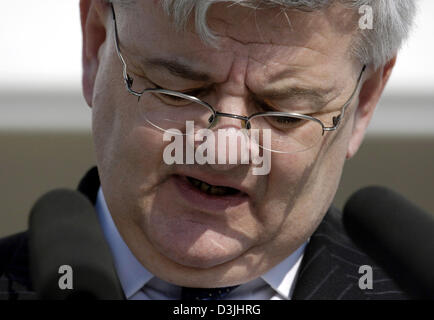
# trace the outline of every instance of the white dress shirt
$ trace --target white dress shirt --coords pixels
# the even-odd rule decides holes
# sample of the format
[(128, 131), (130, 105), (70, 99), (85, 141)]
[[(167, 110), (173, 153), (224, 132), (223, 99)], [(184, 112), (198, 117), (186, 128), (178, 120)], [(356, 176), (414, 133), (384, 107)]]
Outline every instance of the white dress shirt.
[[(134, 300), (175, 300), (180, 299), (181, 293), (181, 287), (162, 280), (156, 277), (151, 273), (137, 260), (121, 237), (113, 221), (109, 211), (101, 187), (97, 195), (96, 208), (97, 214), (104, 234), (110, 248), (114, 261), (115, 268), (125, 295), (127, 299)], [(276, 266), (260, 277), (254, 280), (239, 286), (224, 298), (230, 300), (290, 300), (292, 295), (298, 272), (307, 241), (288, 257)]]

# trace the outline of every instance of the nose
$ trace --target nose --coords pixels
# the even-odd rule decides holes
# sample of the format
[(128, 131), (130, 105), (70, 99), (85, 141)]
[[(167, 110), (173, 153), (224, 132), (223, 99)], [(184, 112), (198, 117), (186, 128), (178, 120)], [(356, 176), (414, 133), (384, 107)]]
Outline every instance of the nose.
[(243, 164), (249, 164), (250, 154), (250, 141), (246, 127), (248, 117), (243, 114), (246, 109), (246, 102), (244, 98), (238, 97), (230, 97), (226, 96), (221, 98), (216, 105), (216, 110), (212, 125), (210, 128), (213, 131), (215, 156), (215, 164), (210, 164), (210, 167), (218, 171), (229, 171)]
[(210, 164), (210, 167), (218, 171), (226, 171), (231, 170), (243, 164), (249, 164), (250, 158), (250, 140), (246, 129), (241, 126), (239, 119), (235, 119), (231, 117), (231, 119), (220, 118), (218, 124), (214, 126), (212, 131), (214, 139), (215, 160), (215, 164)]

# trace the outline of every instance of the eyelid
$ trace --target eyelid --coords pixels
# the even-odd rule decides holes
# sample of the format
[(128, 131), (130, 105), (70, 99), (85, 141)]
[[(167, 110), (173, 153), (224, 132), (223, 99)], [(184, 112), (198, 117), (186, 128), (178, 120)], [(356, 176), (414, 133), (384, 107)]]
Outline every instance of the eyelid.
[(182, 93), (188, 95), (197, 97), (204, 93), (208, 92), (210, 89), (210, 87), (202, 88), (198, 88), (182, 90), (175, 90), (166, 88), (159, 85), (146, 78), (155, 88), (160, 89), (174, 91)]
[(153, 81), (148, 78), (147, 76), (143, 75), (137, 75), (136, 73), (136, 76), (145, 80), (145, 82), (147, 82), (155, 89), (159, 89), (172, 91), (179, 92), (185, 94), (194, 96), (197, 91), (205, 91), (209, 90), (209, 86), (208, 88), (198, 88), (182, 90), (178, 90), (170, 89), (166, 87), (159, 85)]
[(253, 102), (257, 104), (266, 112), (282, 112), (282, 110), (280, 110), (274, 107), (270, 102), (265, 100), (261, 100), (255, 97), (253, 97)]
[(292, 111), (287, 110), (283, 110), (273, 107), (273, 105), (269, 103), (270, 102), (264, 100), (260, 100), (256, 98), (253, 98), (254, 103), (256, 103), (266, 112), (278, 112), (295, 113), (302, 114), (307, 116), (316, 117), (314, 116), (318, 114), (318, 112), (312, 112), (308, 113)]

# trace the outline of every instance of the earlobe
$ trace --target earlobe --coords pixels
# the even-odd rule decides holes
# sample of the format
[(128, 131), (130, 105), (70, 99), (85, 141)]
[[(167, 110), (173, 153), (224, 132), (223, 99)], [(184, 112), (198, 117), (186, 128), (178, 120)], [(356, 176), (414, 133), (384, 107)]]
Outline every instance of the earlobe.
[(346, 159), (350, 159), (356, 154), (360, 147), (371, 119), (385, 87), (391, 75), (394, 66), (396, 62), (396, 56), (383, 66), (376, 70), (368, 71), (367, 79), (365, 81), (359, 94), (359, 101), (353, 117), (353, 124), (351, 136), (347, 150)]
[(82, 34), (82, 80), (83, 94), (87, 103), (91, 108), (95, 81), (99, 65), (98, 51), (106, 39), (105, 16), (108, 7), (105, 1), (101, 0), (80, 0), (80, 11)]

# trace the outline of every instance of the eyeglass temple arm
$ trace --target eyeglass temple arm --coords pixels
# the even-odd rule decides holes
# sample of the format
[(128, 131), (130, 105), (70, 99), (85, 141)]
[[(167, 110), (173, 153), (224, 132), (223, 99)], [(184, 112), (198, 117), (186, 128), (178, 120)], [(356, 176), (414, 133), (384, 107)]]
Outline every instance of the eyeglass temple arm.
[(139, 97), (141, 96), (141, 94), (132, 90), (133, 79), (128, 75), (127, 70), (127, 66), (125, 61), (121, 53), (119, 42), (119, 40), (117, 24), (115, 12), (113, 5), (113, 3), (110, 3), (112, 14), (113, 21), (114, 25), (114, 34), (116, 50), (118, 56), (122, 64), (123, 72), (123, 76), (126, 88), (132, 94)]
[(362, 69), (358, 78), (356, 86), (353, 92), (347, 101), (344, 105), (341, 110), (341, 114), (335, 117), (333, 117), (333, 127), (324, 127), (324, 131), (336, 131), (339, 126), (342, 120), (345, 115), (345, 112), (347, 108), (351, 103), (354, 97), (358, 91), (360, 86), (362, 77), (368, 65), (364, 65)]

